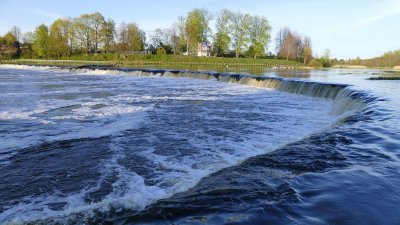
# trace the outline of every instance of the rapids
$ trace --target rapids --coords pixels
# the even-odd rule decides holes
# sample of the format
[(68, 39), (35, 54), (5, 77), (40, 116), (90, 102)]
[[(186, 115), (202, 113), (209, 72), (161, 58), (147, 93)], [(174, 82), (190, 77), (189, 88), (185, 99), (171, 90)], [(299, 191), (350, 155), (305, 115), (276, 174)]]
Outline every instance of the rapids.
[(40, 67), (0, 65), (0, 223), (110, 223), (195, 224), (200, 223), (219, 224), (223, 223), (326, 224), (393, 224), (400, 220), (399, 203), (399, 128), (398, 81), (366, 81), (368, 77), (374, 76), (381, 71), (360, 71), (355, 75), (345, 70), (315, 71), (308, 77), (283, 78), (277, 71), (267, 71), (264, 76), (202, 71), (148, 69), (101, 68), (97, 67), (75, 68)]

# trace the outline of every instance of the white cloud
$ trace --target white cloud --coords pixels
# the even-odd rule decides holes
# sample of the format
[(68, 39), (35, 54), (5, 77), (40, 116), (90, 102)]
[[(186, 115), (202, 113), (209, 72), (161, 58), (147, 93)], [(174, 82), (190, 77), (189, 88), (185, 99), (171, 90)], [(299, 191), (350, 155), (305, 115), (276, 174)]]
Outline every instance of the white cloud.
[(387, 0), (385, 1), (381, 1), (375, 5), (373, 7), (373, 12), (368, 12), (366, 11), (364, 16), (358, 18), (351, 22), (346, 25), (339, 26), (326, 29), (327, 34), (336, 34), (340, 33), (345, 34), (349, 32), (354, 29), (361, 27), (366, 26), (374, 22), (385, 19), (386, 18), (395, 15), (400, 14), (400, 1), (396, 0)]

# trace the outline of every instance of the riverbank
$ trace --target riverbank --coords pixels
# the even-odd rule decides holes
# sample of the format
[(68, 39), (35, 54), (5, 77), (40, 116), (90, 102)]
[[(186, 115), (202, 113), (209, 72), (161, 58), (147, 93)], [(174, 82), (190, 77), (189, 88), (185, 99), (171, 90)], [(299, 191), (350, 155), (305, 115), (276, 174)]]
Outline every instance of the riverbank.
[(45, 59), (26, 59), (2, 60), (1, 63), (6, 64), (54, 65), (59, 66), (75, 66), (91, 64), (106, 65), (114, 65), (118, 67), (146, 67), (150, 65), (198, 66), (208, 66), (231, 67), (260, 67), (283, 68), (296, 68), (305, 66), (302, 63), (295, 61), (275, 59), (265, 59), (243, 58), (204, 57), (173, 55), (120, 55), (112, 54), (108, 55), (101, 54), (97, 55), (92, 55), (76, 57), (65, 58), (59, 60)]
[(347, 69), (364, 69), (368, 68), (366, 66), (354, 65), (349, 65), (335, 64), (337, 65), (333, 65), (332, 68)]
[[(174, 61), (170, 60), (158, 61), (153, 60), (143, 61), (135, 60), (137, 61), (132, 61), (128, 60), (124, 61), (100, 60), (55, 60), (33, 59), (17, 59), (15, 60), (4, 60), (0, 61), (0, 64), (28, 65), (39, 66), (75, 67), (92, 65), (94, 66), (124, 68), (148, 68), (159, 69), (182, 70), (188, 70), (197, 71), (201, 70), (234, 73), (240, 72), (243, 73), (248, 73), (256, 75), (261, 75), (265, 73), (265, 70), (273, 69), (282, 70), (310, 70), (315, 68), (307, 67), (300, 63), (292, 61), (267, 59), (262, 59), (263, 63), (253, 63), (256, 62), (260, 62), (260, 59), (253, 59), (254, 61), (247, 59), (237, 59), (237, 60), (224, 63), (216, 61), (212, 62), (206, 60), (197, 62), (188, 60), (186, 61)], [(198, 57), (190, 57), (187, 59), (196, 58), (201, 59)]]

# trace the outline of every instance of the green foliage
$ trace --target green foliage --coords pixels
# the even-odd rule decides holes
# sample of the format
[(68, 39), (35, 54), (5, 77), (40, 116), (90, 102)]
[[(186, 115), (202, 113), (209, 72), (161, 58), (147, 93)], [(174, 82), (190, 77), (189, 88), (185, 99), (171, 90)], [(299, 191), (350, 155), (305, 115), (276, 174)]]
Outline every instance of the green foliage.
[(75, 19), (74, 18), (73, 24), (74, 30), (74, 34), (76, 38), (77, 44), (81, 47), (81, 51), (87, 53), (92, 52), (93, 48), (93, 42), (93, 37), (95, 32), (93, 26), (91, 25), (92, 19), (90, 14), (82, 14), (82, 15)]
[(2, 45), (9, 46), (9, 47), (13, 46), (14, 42), (17, 41), (16, 37), (10, 32), (9, 32), (5, 34), (2, 39), (1, 42)]
[(330, 59), (322, 57), (319, 59), (319, 63), (324, 67), (331, 67), (332, 63)]
[[(112, 64), (116, 62), (121, 66), (143, 67), (146, 65), (166, 65), (175, 67), (190, 65), (215, 66), (221, 66), (225, 68), (226, 65), (232, 66), (244, 66), (265, 67), (278, 65), (285, 66), (301, 66), (300, 62), (275, 59), (265, 59), (243, 58), (234, 58), (212, 57), (203, 57), (167, 54), (158, 55), (154, 54), (132, 54), (105, 53), (101, 54), (87, 54), (73, 55), (67, 58), (62, 56), (61, 59), (69, 59), (66, 61), (54, 61), (54, 65), (68, 65), (75, 64), (80, 65), (90, 63), (87, 61), (92, 61), (93, 64)], [(14, 61), (19, 64), (26, 62), (29, 64), (41, 63), (41, 61), (30, 60), (26, 61)], [(41, 64), (51, 65), (50, 61), (45, 61)]]
[(395, 55), (400, 55), (400, 49), (398, 50), (391, 51), (384, 53), (383, 57), (389, 57)]
[(310, 66), (316, 68), (323, 67), (323, 66), (320, 62), (315, 59), (311, 59), (309, 63), (308, 62), (308, 66)]
[(145, 42), (145, 33), (139, 29), (138, 25), (135, 23), (130, 23), (128, 24), (122, 23), (120, 27), (119, 34), (119, 41), (118, 50), (123, 51), (140, 51), (144, 50)]
[(200, 42), (207, 41), (207, 37), (208, 37), (211, 30), (209, 26), (209, 22), (212, 18), (212, 14), (208, 11), (205, 9), (193, 9), (193, 10), (189, 12), (186, 18), (185, 28), (185, 32), (187, 41), (189, 47), (189, 51), (194, 54), (197, 50), (197, 46), (198, 42)]
[(233, 48), (234, 46), (236, 58), (238, 58), (243, 50), (243, 49), (247, 47), (247, 44), (249, 40), (249, 31), (251, 22), (251, 18), (250, 14), (244, 14), (240, 12), (237, 12), (232, 15), (232, 18), (230, 26), (231, 35), (233, 40)]
[(99, 47), (99, 43), (101, 39), (102, 34), (101, 32), (106, 22), (104, 17), (101, 13), (97, 12), (94, 13), (89, 15), (90, 17), (90, 26), (92, 27), (93, 31), (94, 49), (94, 51), (97, 51)]
[(156, 51), (156, 54), (159, 55), (166, 55), (167, 53), (166, 49), (162, 47), (158, 47)]
[[(209, 25), (213, 17), (212, 13), (204, 9), (196, 8), (187, 13), (185, 17), (179, 17), (178, 22), (169, 28), (157, 29), (151, 37), (149, 43), (146, 45), (146, 35), (136, 23), (123, 23), (117, 28), (113, 19), (105, 19), (101, 13), (97, 12), (89, 14), (83, 14), (76, 18), (55, 20), (48, 29), (44, 24), (37, 27), (33, 35), (27, 35), (25, 44), (25, 35), (22, 57), (26, 58), (31, 57), (44, 58), (96, 60), (113, 60), (120, 61), (137, 60), (141, 61), (170, 60), (165, 54), (179, 54), (187, 52), (193, 54), (197, 52), (198, 42), (208, 41), (212, 36), (213, 42), (213, 52), (215, 56), (226, 56), (239, 58), (245, 56), (256, 58), (265, 57), (270, 40), (271, 26), (265, 17), (238, 12), (232, 12), (228, 10), (222, 10), (216, 17), (216, 33), (212, 35)], [(220, 63), (220, 59), (212, 59), (192, 58), (187, 55), (172, 59), (177, 61), (202, 62), (211, 63), (215, 62)], [(147, 56), (136, 56), (150, 51), (154, 54), (158, 54), (161, 58), (154, 58)], [(0, 42), (14, 43), (16, 38), (3, 37)], [(232, 63), (249, 63), (264, 64), (264, 61), (252, 61), (246, 62), (240, 61)], [(20, 36), (20, 30), (15, 27), (14, 32)], [(9, 39), (13, 41), (5, 41)]]
[(229, 46), (231, 42), (231, 39), (229, 35), (229, 28), (232, 17), (232, 13), (228, 10), (224, 9), (218, 15), (216, 23), (216, 27), (217, 31), (214, 37), (214, 50), (217, 56), (220, 56), (227, 53), (229, 50)]
[(48, 27), (46, 25), (42, 24), (35, 29), (33, 42), (32, 47), (32, 48), (34, 52), (39, 58), (43, 58), (47, 56), (48, 51), (49, 35)]
[(69, 54), (68, 53), (68, 21), (67, 21), (63, 19), (56, 19), (51, 26), (48, 44), (48, 48), (49, 56), (60, 58), (61, 56)]
[(312, 51), (311, 47), (304, 47), (302, 57), (303, 55), (303, 62), (306, 64), (310, 63), (310, 62), (312, 59)]
[(225, 54), (229, 51), (229, 47), (231, 40), (230, 36), (227, 33), (219, 32), (217, 33), (216, 33), (214, 41), (214, 50), (217, 56), (221, 56)]
[(329, 49), (326, 49), (324, 53), (324, 55), (319, 58), (319, 62), (321, 63), (323, 67), (331, 67), (332, 65), (332, 63), (330, 51)]
[(339, 63), (343, 65), (356, 65), (369, 67), (386, 68), (391, 68), (395, 66), (400, 66), (400, 50), (394, 50), (396, 51), (391, 51), (386, 53), (382, 56), (369, 59), (363, 59), (359, 58), (346, 60), (341, 60)]
[(103, 27), (101, 31), (101, 36), (100, 40), (104, 43), (104, 49), (106, 52), (114, 50), (113, 49), (113, 45), (115, 44), (116, 28), (115, 21), (109, 18), (108, 20), (104, 22)]
[(251, 55), (255, 58), (257, 58), (264, 55), (267, 49), (267, 46), (270, 41), (270, 37), (271, 27), (269, 24), (268, 20), (264, 17), (258, 16), (253, 16), (250, 20), (249, 31), (248, 29), (249, 35), (249, 37), (251, 45), (250, 47), (251, 51), (249, 51)]
[(15, 37), (11, 31), (7, 33), (2, 37), (0, 35), (0, 58), (3, 59), (9, 59), (19, 57), (20, 53), (20, 44), (16, 37)]

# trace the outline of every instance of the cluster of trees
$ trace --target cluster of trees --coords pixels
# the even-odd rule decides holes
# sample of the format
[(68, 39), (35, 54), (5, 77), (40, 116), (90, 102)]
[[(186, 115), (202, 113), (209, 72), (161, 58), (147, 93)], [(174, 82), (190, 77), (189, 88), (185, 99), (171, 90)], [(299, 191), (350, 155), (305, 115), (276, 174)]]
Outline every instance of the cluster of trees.
[[(156, 29), (150, 39), (151, 41), (150, 46), (154, 49), (161, 48), (165, 48), (167, 53), (173, 53), (178, 54), (180, 53), (195, 54), (199, 42), (213, 42), (213, 56), (233, 56), (237, 57), (244, 56), (250, 56), (256, 58), (266, 55), (268, 45), (270, 42), (270, 37), (271, 27), (268, 21), (265, 17), (261, 16), (238, 12), (233, 12), (225, 9), (216, 14), (213, 14), (207, 10), (203, 9), (195, 9), (187, 13), (186, 17), (179, 17), (177, 22), (172, 25), (171, 28), (163, 29)], [(215, 33), (212, 33), (210, 26), (210, 21), (216, 18), (215, 25)]]
[(369, 59), (362, 59), (358, 57), (354, 59), (342, 60), (343, 59), (339, 60), (334, 59), (334, 63), (336, 64), (351, 65), (359, 65), (369, 67), (386, 67), (384, 68), (398, 66), (400, 65), (400, 50), (393, 50), (395, 51), (390, 51), (383, 54), (382, 56)]
[[(1, 39), (2, 46), (6, 46), (10, 47), (12, 40), (24, 57), (53, 58), (59, 58), (67, 56), (100, 52), (125, 51), (143, 51), (145, 46), (146, 37), (144, 32), (140, 29), (136, 23), (123, 23), (117, 28), (113, 19), (105, 19), (102, 14), (97, 12), (92, 14), (83, 14), (77, 18), (59, 19), (55, 20), (49, 27), (44, 24), (39, 25), (33, 32), (28, 32), (21, 36), (20, 28), (14, 28), (3, 37)], [(19, 30), (19, 35), (15, 35), (12, 31), (16, 29)]]
[(12, 29), (3, 36), (0, 36), (0, 56), (10, 56), (8, 55), (19, 56), (21, 53), (21, 41), (20, 43), (21, 35), (21, 31), (18, 27), (14, 26)]
[[(15, 27), (0, 39), (0, 53), (7, 54), (11, 52), (17, 57), (21, 56), (27, 58), (62, 58), (84, 54), (103, 53), (124, 53), (129, 54), (137, 52), (150, 52), (154, 54), (196, 54), (198, 50), (198, 42), (205, 42), (212, 43), (212, 55), (228, 57), (251, 57), (258, 58), (273, 55), (267, 50), (271, 40), (271, 27), (269, 22), (264, 16), (252, 15), (247, 13), (235, 12), (226, 9), (214, 14), (205, 9), (193, 9), (184, 16), (178, 17), (177, 21), (169, 28), (157, 28), (148, 36), (139, 27), (137, 23), (122, 23), (117, 27), (113, 19), (106, 19), (101, 13), (83, 14), (76, 18), (62, 18), (55, 20), (49, 27), (42, 23), (32, 32), (27, 32), (22, 35), (21, 30)], [(279, 30), (276, 40), (277, 44), (277, 57), (288, 60), (295, 60), (309, 63), (312, 59), (312, 52), (311, 39), (287, 28)], [(210, 25), (213, 19), (215, 23), (215, 28), (213, 33)]]
[(277, 35), (276, 40), (276, 50), (278, 57), (288, 60), (295, 60), (302, 61), (306, 64), (310, 62), (313, 58), (312, 53), (311, 39), (307, 36), (303, 36), (296, 32), (291, 30), (290, 28), (285, 27), (280, 29)]

